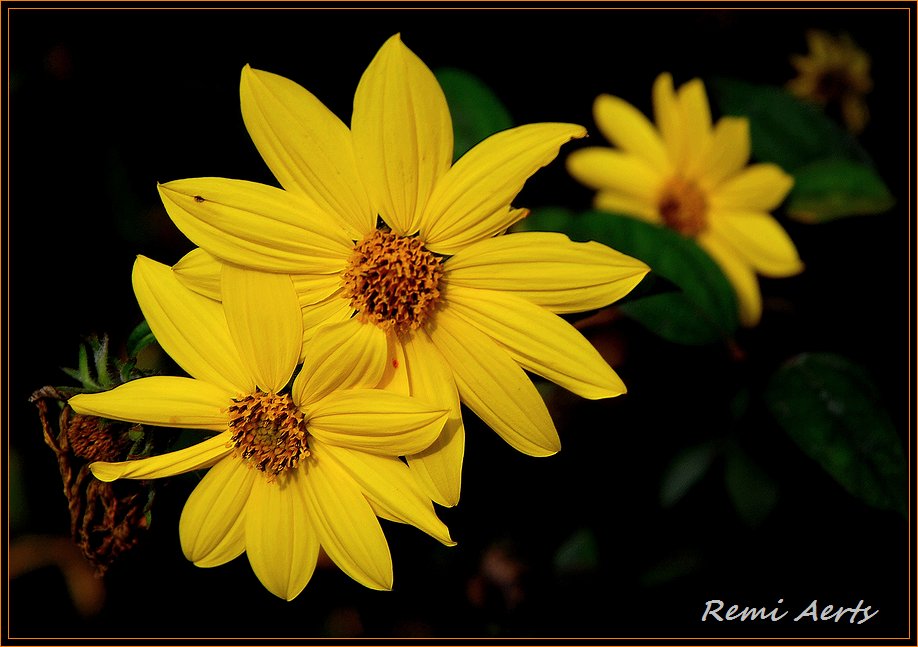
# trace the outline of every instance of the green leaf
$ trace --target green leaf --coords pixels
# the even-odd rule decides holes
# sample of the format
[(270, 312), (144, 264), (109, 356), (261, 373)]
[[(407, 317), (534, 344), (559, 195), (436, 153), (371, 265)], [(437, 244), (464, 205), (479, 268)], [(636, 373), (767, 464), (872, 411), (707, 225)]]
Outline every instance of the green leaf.
[(655, 333), (672, 342), (684, 344), (708, 344), (730, 337), (738, 327), (738, 307), (733, 289), (716, 263), (693, 241), (671, 230), (629, 217), (589, 210), (579, 217), (576, 230), (582, 240), (595, 240), (647, 263), (654, 274), (663, 278), (679, 288), (678, 292), (665, 293), (631, 301), (621, 305), (622, 311)]
[(776, 163), (788, 171), (792, 172), (809, 163), (827, 158), (842, 158), (870, 164), (870, 158), (853, 137), (834, 122), (815, 106), (798, 99), (780, 87), (754, 84), (730, 78), (716, 78), (711, 81), (713, 93), (722, 112), (726, 115), (747, 117), (749, 121), (753, 156), (760, 161)]
[(738, 447), (733, 446), (727, 451), (724, 477), (728, 494), (740, 518), (749, 525), (754, 527), (760, 525), (772, 511), (778, 500), (778, 488), (774, 480), (745, 452)]
[(136, 357), (140, 351), (149, 346), (157, 342), (146, 320), (142, 320), (130, 333), (127, 342), (127, 353), (129, 357)]
[(517, 228), (532, 231), (561, 231), (574, 240), (585, 241), (594, 240), (645, 262), (652, 268), (652, 274), (664, 279), (680, 290), (635, 299), (619, 305), (621, 311), (662, 337), (675, 343), (696, 345), (712, 343), (731, 337), (738, 325), (738, 309), (733, 289), (715, 262), (693, 241), (671, 230), (629, 217), (592, 210), (574, 216), (562, 208), (535, 210)]
[(765, 392), (766, 402), (771, 412), (782, 427), (805, 453), (818, 463), (849, 493), (874, 507), (906, 513), (906, 466), (900, 440), (886, 410), (881, 406), (878, 391), (863, 369), (840, 356), (827, 353), (805, 353), (792, 358), (771, 377)]
[(704, 443), (684, 450), (675, 457), (663, 475), (659, 496), (660, 502), (663, 507), (670, 507), (683, 498), (695, 484), (699, 482), (709, 470), (716, 455), (713, 445), (709, 443)]
[(596, 568), (599, 560), (597, 539), (591, 530), (584, 528), (574, 533), (560, 546), (555, 555), (554, 560), (555, 571), (561, 574), (567, 574), (590, 571)]
[(441, 68), (435, 71), (435, 75), (444, 92), (451, 115), (454, 133), (454, 161), (476, 144), (494, 133), (512, 127), (514, 123), (508, 111), (493, 92), (477, 77), (463, 70), (452, 68)]
[(96, 375), (98, 384), (105, 390), (112, 388), (115, 384), (110, 374), (109, 351), (109, 340), (107, 335), (103, 335), (101, 339), (93, 336), (89, 341), (92, 348)]
[(532, 211), (527, 217), (512, 226), (512, 231), (551, 231), (564, 233), (570, 237), (575, 238), (574, 234), (577, 226), (578, 214), (566, 207), (556, 206), (544, 206)]
[(886, 211), (894, 205), (895, 201), (884, 183), (871, 166), (856, 161), (841, 159), (824, 159), (809, 164), (796, 171), (794, 187), (790, 195), (787, 209), (789, 216), (799, 221), (809, 223), (820, 223), (847, 216), (879, 214)]

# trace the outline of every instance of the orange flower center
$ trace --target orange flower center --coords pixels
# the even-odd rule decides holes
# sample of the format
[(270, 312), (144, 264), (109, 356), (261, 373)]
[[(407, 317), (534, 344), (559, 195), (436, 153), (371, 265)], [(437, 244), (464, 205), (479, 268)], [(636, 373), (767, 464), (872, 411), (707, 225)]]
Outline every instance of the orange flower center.
[(423, 326), (436, 308), (440, 297), (439, 285), (443, 272), (441, 259), (424, 248), (420, 240), (414, 237), (400, 236), (386, 229), (377, 229), (356, 245), (343, 275), (344, 297), (348, 298), (362, 320), (371, 322), (387, 332), (393, 330), (400, 335)]
[(704, 230), (707, 226), (707, 214), (708, 208), (704, 193), (695, 183), (677, 176), (670, 180), (665, 186), (661, 194), (658, 204), (659, 213), (667, 226), (686, 236), (695, 236)]
[(258, 391), (239, 399), (233, 399), (234, 404), (229, 407), (230, 428), (237, 455), (253, 467), (265, 473), (269, 481), (275, 480), (277, 476), (287, 470), (296, 468), (300, 460), (310, 455), (307, 442), (308, 433), (303, 414), (287, 394), (282, 395)]

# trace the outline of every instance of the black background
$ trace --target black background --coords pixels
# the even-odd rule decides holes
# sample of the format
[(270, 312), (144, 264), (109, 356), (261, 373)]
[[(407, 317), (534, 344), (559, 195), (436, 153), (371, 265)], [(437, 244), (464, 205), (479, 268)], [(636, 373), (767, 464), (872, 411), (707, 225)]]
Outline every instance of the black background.
[[(887, 214), (813, 226), (783, 220), (808, 268), (801, 277), (761, 282), (767, 306), (762, 325), (737, 337), (747, 359), (736, 363), (725, 349), (680, 347), (659, 340), (626, 321), (609, 332), (625, 350), (616, 366), (630, 393), (611, 401), (591, 402), (555, 395), (550, 401), (565, 449), (550, 459), (518, 455), (470, 415), (461, 504), (441, 512), (459, 546), (447, 549), (413, 529), (385, 523), (395, 565), (395, 591), (369, 592), (334, 569), (321, 570), (294, 603), (279, 601), (261, 587), (243, 557), (217, 569), (198, 569), (181, 557), (177, 519), (193, 480), (174, 479), (161, 491), (148, 539), (108, 575), (108, 600), (101, 614), (84, 619), (74, 611), (59, 573), (50, 567), (19, 576), (9, 584), (9, 636), (295, 638), (341, 635), (447, 637), (903, 637), (911, 625), (909, 523), (892, 513), (877, 511), (850, 497), (780, 431), (757, 400), (742, 426), (731, 425), (726, 408), (741, 383), (756, 389), (781, 361), (803, 350), (838, 352), (867, 368), (909, 449), (909, 319), (911, 138), (910, 5), (741, 8), (637, 7), (342, 7), (186, 6), (45, 8), (5, 4), (8, 103), (6, 235), (7, 343), (6, 441), (21, 468), (25, 513), (17, 511), (10, 538), (67, 533), (68, 516), (53, 455), (42, 443), (39, 422), (27, 395), (44, 384), (66, 383), (59, 366), (74, 366), (81, 336), (106, 331), (122, 341), (140, 317), (130, 286), (130, 268), (137, 253), (171, 264), (192, 247), (169, 222), (156, 197), (156, 182), (211, 175), (275, 183), (245, 132), (239, 111), (238, 82), (244, 63), (283, 75), (304, 85), (347, 123), (359, 76), (381, 44), (395, 31), (432, 68), (451, 66), (470, 70), (492, 87), (518, 123), (568, 121), (585, 124), (599, 145), (590, 110), (597, 94), (611, 92), (649, 112), (651, 82), (660, 71), (672, 71), (677, 82), (720, 75), (780, 85), (794, 75), (788, 57), (805, 51), (806, 28), (846, 31), (872, 55), (875, 89), (868, 97), (872, 119), (861, 139), (898, 202)], [(736, 438), (779, 485), (779, 503), (762, 525), (749, 528), (734, 512), (717, 468), (672, 509), (658, 504), (659, 479), (675, 454), (696, 441), (724, 435)], [(742, 606), (773, 606), (781, 597), (792, 618), (812, 600), (851, 607), (861, 599), (881, 613), (866, 625), (795, 623), (700, 623), (704, 602), (715, 597)], [(468, 592), (485, 554), (504, 546), (524, 568), (521, 602), (509, 605), (493, 585), (478, 604)], [(531, 179), (516, 204), (588, 206), (591, 194), (563, 173), (563, 157)], [(594, 533), (599, 563), (583, 573), (558, 573), (551, 565), (558, 548), (581, 528)], [(663, 563), (682, 567), (684, 574), (654, 583), (649, 575)]]

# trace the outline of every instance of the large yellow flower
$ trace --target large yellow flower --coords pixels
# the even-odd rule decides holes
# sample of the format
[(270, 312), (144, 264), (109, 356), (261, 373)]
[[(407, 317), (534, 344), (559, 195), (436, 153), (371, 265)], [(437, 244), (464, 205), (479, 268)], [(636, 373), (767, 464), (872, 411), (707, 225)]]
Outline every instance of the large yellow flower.
[(847, 35), (835, 37), (821, 30), (809, 30), (806, 35), (809, 51), (807, 55), (795, 55), (791, 57), (791, 63), (799, 74), (787, 83), (788, 90), (800, 98), (825, 106), (833, 104), (840, 108), (842, 118), (850, 131), (860, 133), (869, 121), (869, 111), (864, 97), (872, 88), (873, 83), (870, 74), (870, 57)]
[(494, 134), (451, 165), (453, 139), (450, 116), (442, 90), (430, 70), (395, 35), (384, 44), (365, 72), (356, 91), (350, 129), (304, 88), (282, 77), (245, 67), (241, 76), (242, 115), (255, 144), (283, 188), (221, 178), (182, 179), (159, 187), (167, 212), (179, 228), (199, 247), (174, 268), (180, 277), (198, 291), (220, 299), (216, 278), (219, 261), (294, 276), (308, 335), (320, 323), (354, 320), (363, 327), (348, 344), (383, 349), (387, 373), (380, 385), (414, 395), (452, 411), (443, 433), (430, 448), (407, 458), (429, 496), (445, 506), (458, 502), (464, 441), (459, 398), (512, 446), (529, 455), (550, 455), (561, 447), (547, 408), (524, 370), (539, 374), (589, 399), (623, 394), (625, 386), (596, 350), (569, 324), (555, 314), (600, 308), (628, 293), (649, 270), (644, 264), (596, 243), (574, 243), (559, 233), (502, 233), (527, 213), (509, 206), (529, 176), (556, 157), (561, 144), (586, 133), (581, 126), (557, 123), (530, 124)]
[(567, 167), (573, 178), (598, 191), (594, 201), (598, 209), (629, 215), (666, 226), (694, 240), (718, 263), (737, 293), (741, 322), (751, 327), (761, 318), (761, 296), (755, 272), (768, 277), (786, 277), (800, 272), (803, 266), (787, 233), (768, 212), (780, 205), (792, 186), (794, 180), (773, 163), (747, 165), (751, 149), (747, 119), (723, 116), (713, 127), (704, 84), (696, 78), (675, 91), (671, 75), (664, 73), (656, 79), (652, 93), (657, 130), (636, 108), (616, 96), (600, 95), (594, 103), (594, 118), (602, 134), (619, 149), (589, 147), (573, 152), (567, 159)]
[(342, 322), (324, 329), (307, 349), (305, 363), (287, 391), (301, 353), (303, 320), (289, 276), (253, 272), (226, 265), (222, 272), (223, 305), (194, 293), (181, 285), (169, 267), (141, 257), (136, 262), (133, 277), (136, 296), (156, 338), (173, 359), (192, 377), (159, 376), (137, 379), (105, 393), (75, 396), (68, 402), (79, 413), (146, 424), (209, 430), (219, 433), (191, 447), (160, 456), (118, 463), (96, 462), (90, 468), (100, 480), (159, 478), (211, 467), (187, 500), (178, 529), (186, 558), (205, 568), (227, 563), (245, 551), (256, 575), (273, 594), (291, 600), (306, 586), (314, 570), (320, 546), (347, 575), (373, 589), (392, 587), (392, 566), (388, 546), (376, 515), (414, 525), (449, 546), (454, 542), (399, 456), (423, 450), (436, 438), (445, 423), (447, 412), (394, 393), (360, 387), (378, 382), (383, 370), (357, 347), (340, 345), (341, 338), (366, 337), (357, 322)]

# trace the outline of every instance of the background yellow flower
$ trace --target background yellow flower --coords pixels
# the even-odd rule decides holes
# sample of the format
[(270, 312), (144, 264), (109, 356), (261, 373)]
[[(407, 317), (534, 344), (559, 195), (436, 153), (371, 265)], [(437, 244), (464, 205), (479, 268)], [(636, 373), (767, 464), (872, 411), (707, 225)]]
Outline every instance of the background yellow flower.
[(842, 118), (848, 129), (854, 133), (860, 133), (869, 121), (869, 111), (864, 97), (874, 87), (870, 72), (870, 57), (846, 34), (837, 37), (821, 30), (811, 29), (805, 34), (809, 50), (807, 55), (793, 55), (790, 60), (798, 75), (787, 83), (787, 88), (798, 97), (826, 106), (830, 104), (840, 109)]
[(618, 97), (603, 94), (595, 100), (593, 111), (599, 131), (618, 148), (588, 147), (569, 154), (566, 166), (573, 177), (589, 187), (598, 190), (593, 203), (602, 210), (629, 215), (665, 226), (695, 240), (717, 262), (735, 289), (739, 303), (741, 321), (749, 327), (758, 323), (763, 308), (756, 273), (771, 277), (791, 276), (804, 269), (793, 242), (769, 212), (779, 206), (792, 186), (794, 180), (773, 163), (747, 165), (750, 153), (748, 122), (743, 118), (723, 117), (713, 126), (705, 89), (700, 79), (691, 80), (676, 91), (670, 73), (659, 74), (653, 86), (653, 102), (656, 127), (634, 107)]

